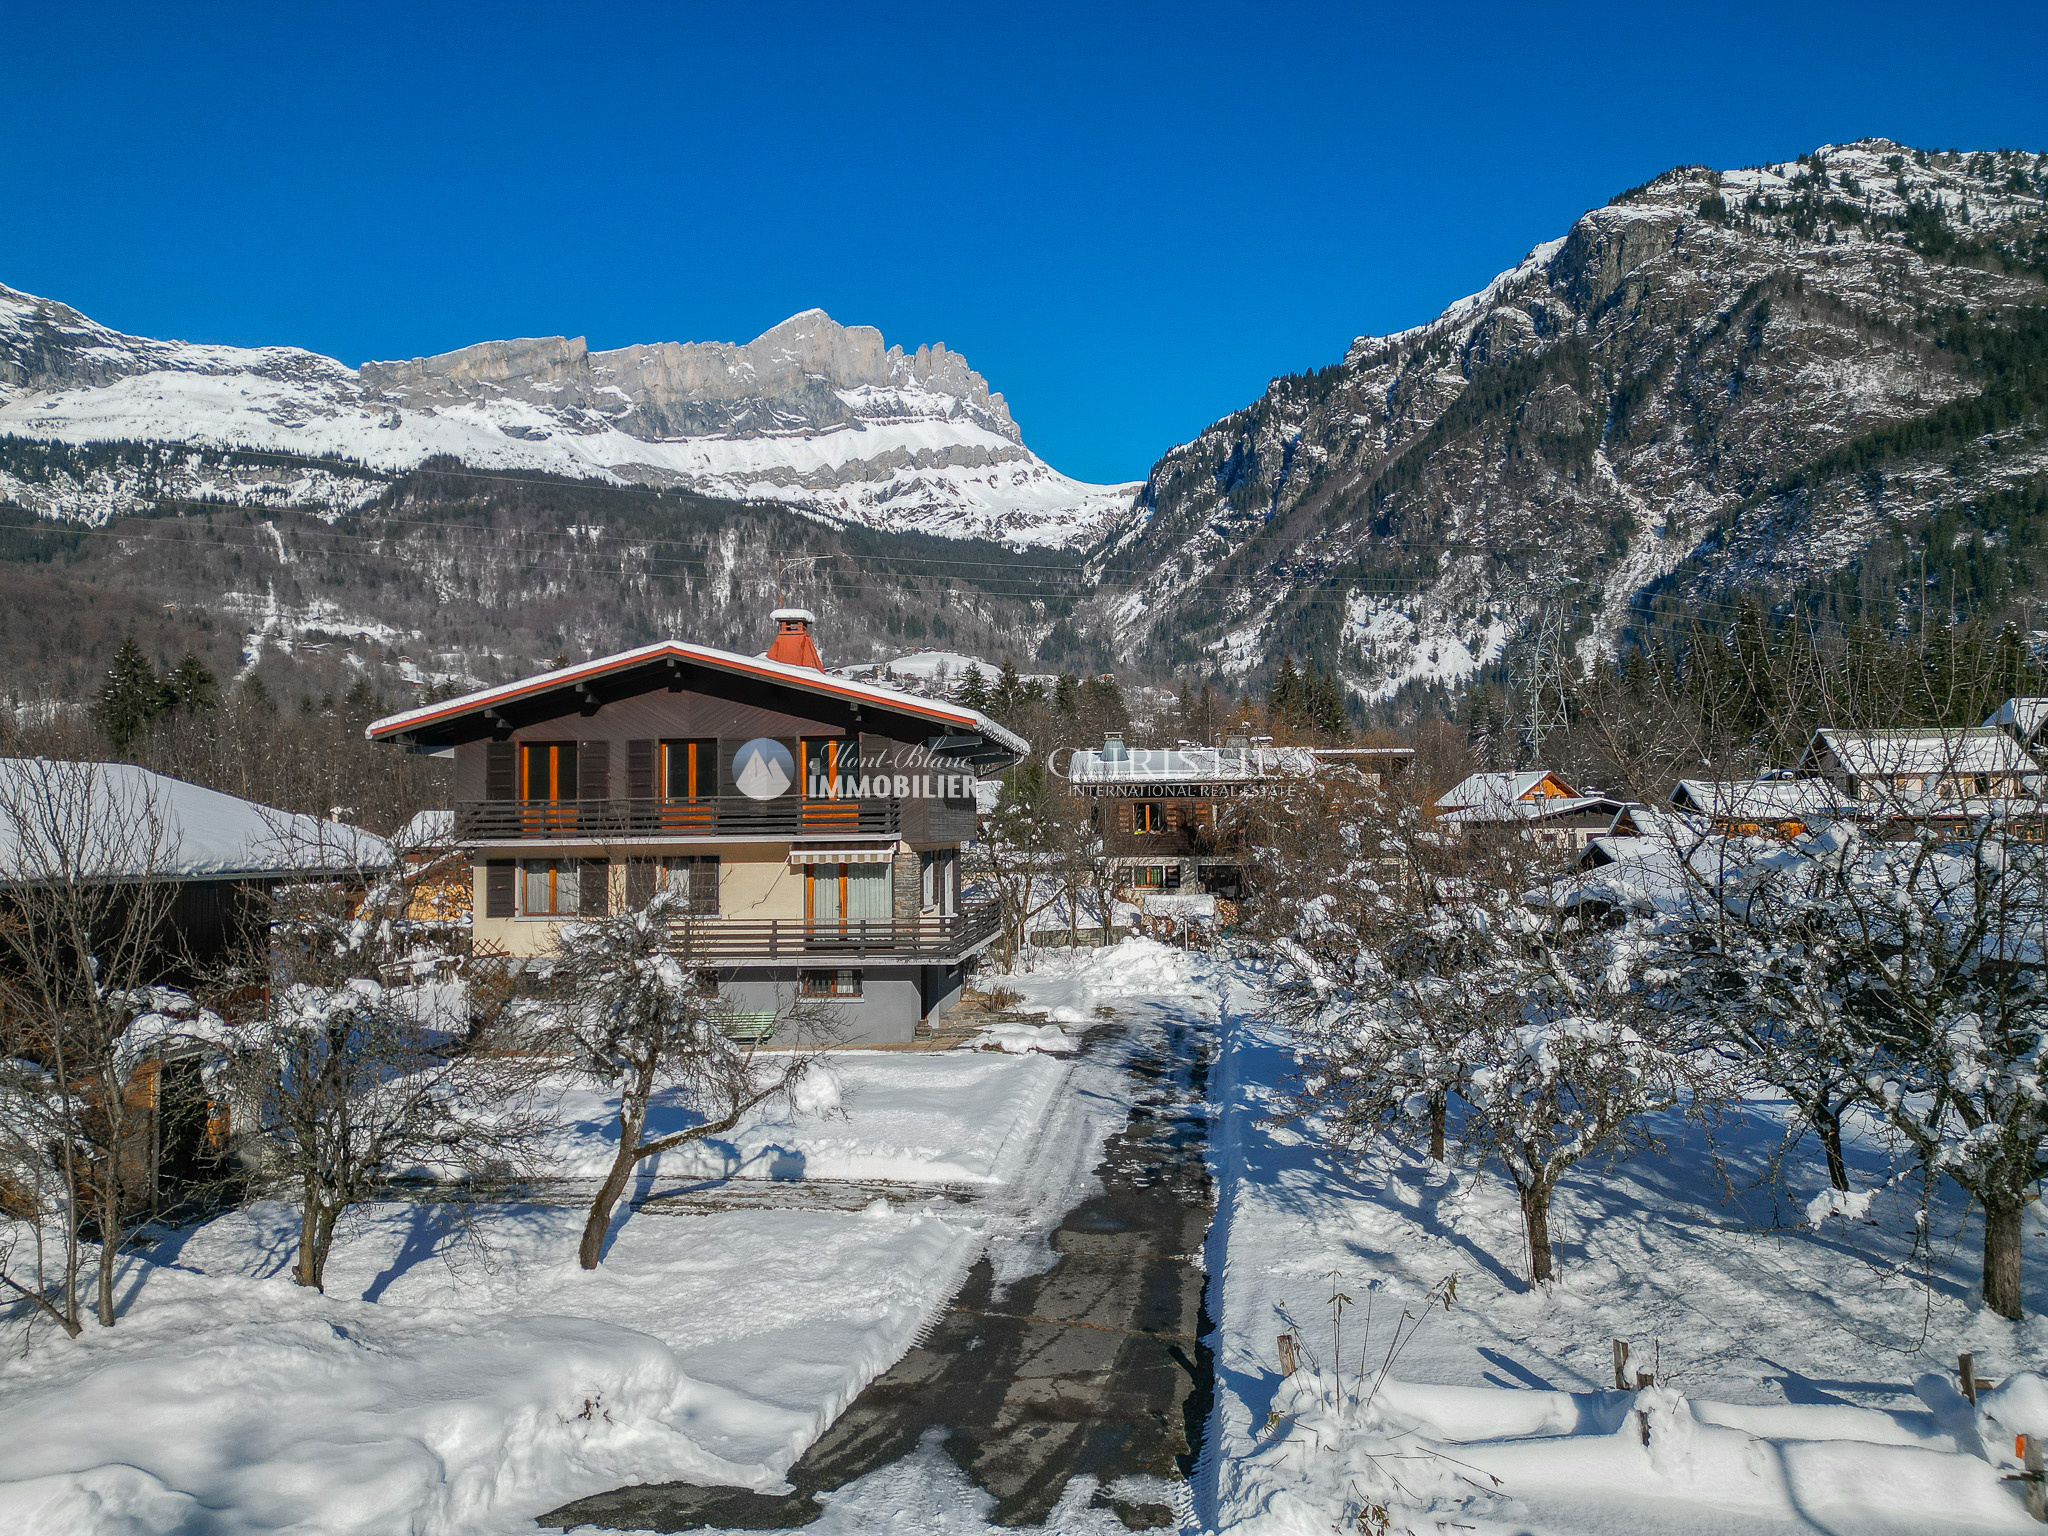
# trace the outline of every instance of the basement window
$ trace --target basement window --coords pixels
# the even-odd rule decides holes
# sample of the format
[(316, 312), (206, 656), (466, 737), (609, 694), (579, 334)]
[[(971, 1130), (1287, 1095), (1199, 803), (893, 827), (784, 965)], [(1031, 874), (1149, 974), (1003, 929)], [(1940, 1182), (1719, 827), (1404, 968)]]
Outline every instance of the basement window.
[(859, 999), (862, 995), (862, 972), (857, 969), (802, 970), (799, 974), (799, 992), (802, 997), (808, 999), (839, 1000)]

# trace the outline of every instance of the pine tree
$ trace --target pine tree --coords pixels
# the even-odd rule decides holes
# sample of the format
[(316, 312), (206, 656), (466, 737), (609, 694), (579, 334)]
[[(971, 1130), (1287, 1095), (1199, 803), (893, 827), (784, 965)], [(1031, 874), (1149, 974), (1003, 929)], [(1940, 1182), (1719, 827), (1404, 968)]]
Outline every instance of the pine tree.
[(93, 717), (115, 751), (126, 752), (154, 719), (171, 707), (167, 690), (132, 635), (118, 651), (93, 705)]
[(1024, 696), (1022, 681), (1013, 657), (1005, 657), (999, 677), (990, 696), (990, 706), (999, 713), (1007, 713), (1013, 711)]
[(1268, 693), (1267, 703), (1269, 716), (1276, 727), (1297, 724), (1301, 711), (1301, 682), (1291, 656), (1283, 653), (1276, 668)]
[(1057, 680), (1052, 697), (1052, 707), (1064, 720), (1070, 722), (1078, 715), (1081, 704), (1081, 688), (1078, 678), (1071, 672), (1061, 674)]
[(173, 708), (188, 713), (214, 709), (219, 701), (219, 687), (216, 677), (195, 654), (187, 652), (167, 678), (167, 691)]
[(978, 664), (970, 662), (965, 671), (955, 694), (957, 701), (968, 708), (983, 710), (989, 706), (989, 693), (987, 681)]

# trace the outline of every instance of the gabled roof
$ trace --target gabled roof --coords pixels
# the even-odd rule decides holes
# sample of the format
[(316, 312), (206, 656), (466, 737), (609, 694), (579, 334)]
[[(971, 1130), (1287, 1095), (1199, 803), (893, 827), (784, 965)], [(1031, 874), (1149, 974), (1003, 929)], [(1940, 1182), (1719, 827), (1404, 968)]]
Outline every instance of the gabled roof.
[(2016, 732), (2022, 741), (2031, 743), (2048, 723), (2048, 697), (2014, 697), (2006, 700), (1982, 723), (1986, 727), (2007, 728)]
[(1438, 810), (1490, 811), (1504, 815), (1526, 815), (1527, 811), (1516, 811), (1512, 807), (1526, 803), (1534, 791), (1549, 779), (1565, 792), (1565, 798), (1579, 798), (1561, 777), (1546, 769), (1473, 773), (1437, 800)]
[(288, 812), (162, 775), (131, 764), (0, 758), (0, 882), (48, 880), (59, 871), (60, 858), (88, 880), (280, 878), (386, 867), (393, 856), (385, 840), (351, 825)]
[(1848, 772), (1864, 778), (1902, 774), (2027, 773), (2039, 771), (2037, 765), (2010, 735), (1995, 726), (1862, 730), (1826, 728), (1817, 731), (1808, 746), (1805, 761), (1816, 761), (1819, 748), (1825, 747)]
[(1823, 778), (1771, 778), (1727, 781), (1680, 779), (1671, 794), (1671, 803), (1679, 809), (1743, 821), (1772, 822), (1842, 814), (1855, 809), (1853, 803), (1844, 803), (1839, 790)]
[(1555, 819), (1591, 814), (1611, 817), (1627, 803), (1607, 796), (1575, 796), (1551, 797), (1454, 807), (1441, 812), (1438, 818), (1443, 823), (1480, 825), (1516, 822), (1538, 823)]
[(979, 711), (960, 705), (857, 682), (812, 669), (678, 641), (668, 640), (571, 666), (556, 669), (380, 719), (370, 724), (365, 734), (373, 740), (389, 740), (470, 714), (671, 658), (688, 663), (930, 720), (934, 725), (977, 734), (1019, 756), (1029, 754), (1030, 743)]

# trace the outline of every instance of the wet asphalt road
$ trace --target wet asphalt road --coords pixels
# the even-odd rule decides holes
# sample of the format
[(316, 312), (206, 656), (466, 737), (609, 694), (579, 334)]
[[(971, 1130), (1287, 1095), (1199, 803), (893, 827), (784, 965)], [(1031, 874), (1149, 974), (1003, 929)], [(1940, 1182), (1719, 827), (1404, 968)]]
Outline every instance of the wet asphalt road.
[(1168, 1506), (1111, 1499), (1106, 1486), (1127, 1475), (1183, 1480), (1192, 1468), (1210, 1404), (1211, 1377), (1199, 1258), (1214, 1203), (1204, 1159), (1209, 1040), (1183, 1020), (1169, 1019), (1126, 1035), (1123, 1025), (1096, 1032), (1084, 1049), (1124, 1055), (1134, 1102), (1127, 1125), (1109, 1141), (1096, 1171), (1103, 1191), (1070, 1211), (1050, 1240), (1059, 1262), (995, 1297), (990, 1262), (981, 1259), (927, 1340), (870, 1385), (789, 1472), (790, 1495), (686, 1484), (639, 1485), (580, 1500), (542, 1517), (541, 1525), (634, 1530), (785, 1529), (806, 1525), (822, 1512), (814, 1498), (910, 1454), (929, 1430), (944, 1429), (947, 1454), (996, 1501), (991, 1520), (1007, 1526), (1040, 1525), (1077, 1474), (1100, 1480), (1095, 1499), (1135, 1528), (1172, 1525)]

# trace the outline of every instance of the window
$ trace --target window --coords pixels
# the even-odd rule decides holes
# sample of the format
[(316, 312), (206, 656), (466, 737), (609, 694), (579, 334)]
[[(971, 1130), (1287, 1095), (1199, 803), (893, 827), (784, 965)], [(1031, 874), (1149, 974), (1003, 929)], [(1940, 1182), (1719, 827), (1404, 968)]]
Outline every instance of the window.
[(823, 970), (804, 970), (799, 973), (799, 991), (801, 996), (808, 999), (859, 999), (862, 995), (862, 971), (855, 969), (827, 969)]
[(574, 916), (579, 910), (579, 862), (575, 860), (551, 859), (520, 860), (522, 916)]
[(1134, 807), (1134, 830), (1139, 833), (1156, 833), (1165, 830), (1164, 807), (1156, 802), (1138, 802)]
[(845, 927), (856, 924), (889, 924), (893, 919), (891, 865), (884, 863), (843, 863), (807, 865), (806, 882), (807, 914), (812, 925)]
[(854, 782), (860, 777), (858, 738), (807, 738), (802, 741), (804, 794), (808, 798), (852, 798)]
[(717, 743), (715, 739), (664, 741), (660, 743), (660, 779), (663, 797), (672, 800), (693, 801), (714, 798), (718, 793), (718, 765)]
[(1160, 866), (1141, 866), (1129, 870), (1130, 884), (1138, 888), (1163, 889), (1165, 885), (1165, 869)]
[(571, 801), (578, 797), (577, 743), (561, 742), (524, 744), (521, 748), (522, 761), (520, 779), (523, 800), (545, 802)]

